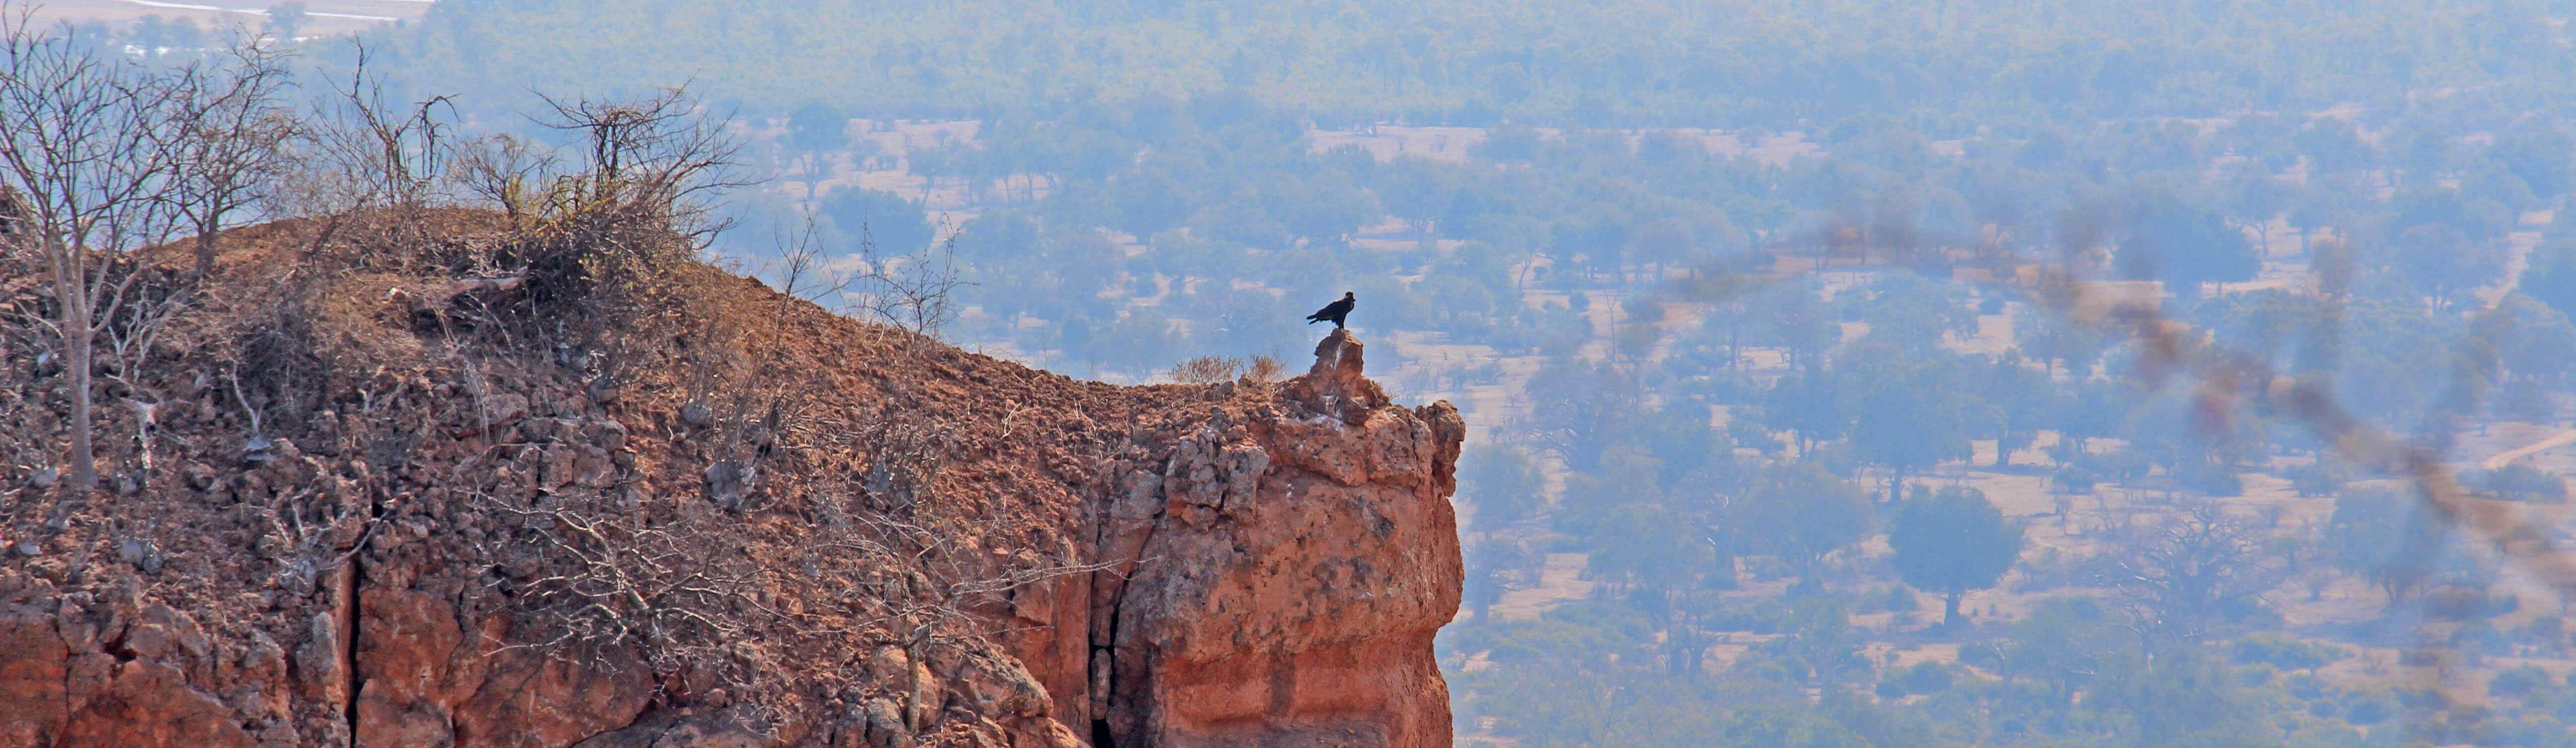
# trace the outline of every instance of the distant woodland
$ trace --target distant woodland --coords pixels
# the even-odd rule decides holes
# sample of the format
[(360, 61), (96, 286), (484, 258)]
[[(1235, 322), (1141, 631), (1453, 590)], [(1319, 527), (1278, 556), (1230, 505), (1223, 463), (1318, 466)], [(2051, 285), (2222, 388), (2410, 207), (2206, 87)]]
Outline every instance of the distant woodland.
[(2557, 36), (2564, 3), (2360, 0), (2348, 2), (1985, 0), (1696, 3), (1650, 0), (1573, 4), (1520, 0), (1390, 3), (1314, 0), (1253, 4), (1151, 0), (734, 3), (696, 0), (446, 0), (402, 38), (402, 62), (445, 86), (482, 81), (504, 93), (526, 85), (612, 89), (697, 78), (757, 109), (782, 109), (817, 101), (885, 117), (928, 118), (1061, 110), (1091, 100), (1237, 89), (1260, 101), (1327, 122), (1486, 125), (1512, 121), (1591, 127), (1708, 127), (1832, 122), (1857, 114), (1894, 115), (1941, 138), (2024, 120), (2078, 121), (2109, 117), (2206, 117), (2234, 111), (2315, 108), (2511, 80), (2529, 95), (2565, 89), (2574, 79)]

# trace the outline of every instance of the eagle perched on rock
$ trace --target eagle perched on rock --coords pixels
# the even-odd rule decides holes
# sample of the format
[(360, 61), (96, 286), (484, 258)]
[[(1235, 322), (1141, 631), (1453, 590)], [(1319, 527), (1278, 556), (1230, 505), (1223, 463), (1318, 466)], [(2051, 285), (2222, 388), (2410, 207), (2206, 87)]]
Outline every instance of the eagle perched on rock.
[(1331, 321), (1338, 329), (1344, 327), (1345, 319), (1355, 305), (1355, 293), (1346, 291), (1344, 297), (1305, 317), (1308, 325), (1318, 321)]

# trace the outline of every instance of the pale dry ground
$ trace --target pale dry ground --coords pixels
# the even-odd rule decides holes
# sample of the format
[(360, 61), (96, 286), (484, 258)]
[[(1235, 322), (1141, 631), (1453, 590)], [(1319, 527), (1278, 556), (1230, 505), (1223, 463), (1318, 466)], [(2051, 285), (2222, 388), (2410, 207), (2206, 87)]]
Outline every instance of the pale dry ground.
[[(1382, 125), (1358, 130), (1310, 130), (1311, 150), (1322, 152), (1345, 146), (1359, 146), (1381, 162), (1409, 156), (1452, 163), (1467, 161), (1470, 151), (1489, 137), (1485, 129), (1458, 127), (1418, 127)], [(1817, 144), (1807, 141), (1802, 131), (1761, 135), (1748, 144), (1742, 134), (1719, 130), (1688, 128), (1664, 131), (1698, 140), (1708, 152), (1729, 158), (1750, 157), (1769, 166), (1782, 166), (1799, 157), (1821, 155), (1824, 150)], [(1535, 128), (1542, 139), (1563, 140), (1565, 132), (1555, 128)], [(1643, 135), (1638, 131), (1620, 132), (1633, 146)]]
[[(131, 24), (150, 14), (173, 20), (185, 18), (210, 31), (242, 27), (257, 31), (267, 20), (267, 9), (279, 3), (266, 0), (46, 0), (33, 8), (33, 18), (41, 22)], [(425, 14), (432, 3), (428, 0), (306, 0), (306, 19), (298, 30), (299, 37), (329, 36), (364, 31), (394, 20), (415, 19)]]
[[(906, 198), (923, 201), (935, 221), (941, 213), (959, 213), (972, 209), (967, 179), (948, 176), (934, 181), (911, 173), (907, 156), (914, 151), (974, 143), (982, 122), (973, 120), (943, 121), (881, 120), (853, 119), (844, 131), (852, 145), (840, 151), (823, 155), (824, 167), (818, 175), (797, 154), (790, 154), (791, 162), (777, 165), (779, 171), (768, 187), (793, 201), (804, 202), (809, 193), (819, 198), (835, 190), (856, 186), (893, 192)], [(1017, 176), (987, 184), (988, 192), (999, 193), (1006, 181), (1012, 196), (1025, 196), (1034, 185), (1035, 195), (1042, 199), (1052, 187), (1047, 177)], [(786, 120), (773, 118), (750, 122), (744, 131), (751, 137), (782, 143), (788, 133)]]
[(1529, 588), (1508, 590), (1492, 609), (1498, 620), (1534, 620), (1543, 611), (1566, 599), (1579, 599), (1589, 595), (1595, 584), (1581, 577), (1589, 556), (1578, 553), (1553, 553), (1546, 556), (1539, 584)]
[[(1425, 243), (1421, 234), (1403, 220), (1388, 215), (1376, 223), (1362, 227), (1347, 237), (1349, 245), (1357, 249), (1387, 252), (1402, 252), (1420, 250)], [(1454, 250), (1466, 243), (1462, 240), (1435, 238), (1429, 243), (1442, 253)]]
[[(810, 173), (802, 162), (785, 164), (770, 188), (797, 201), (850, 185), (889, 191), (924, 202), (928, 211), (956, 213), (974, 209), (966, 179), (951, 177), (933, 181), (911, 173), (907, 156), (914, 151), (974, 143), (980, 129), (980, 121), (897, 121), (853, 119), (846, 131), (853, 145), (843, 152), (827, 155), (821, 174)], [(1359, 145), (1379, 161), (1416, 157), (1447, 162), (1465, 162), (1472, 147), (1486, 139), (1482, 128), (1383, 126), (1353, 130), (1308, 130), (1310, 148), (1318, 153), (1347, 145)], [(1673, 131), (1698, 139), (1710, 153), (1730, 158), (1749, 157), (1767, 165), (1782, 166), (1797, 158), (1823, 155), (1823, 149), (1800, 132), (1765, 134), (1747, 144), (1740, 134), (1714, 130), (1685, 129)], [(1020, 199), (1041, 199), (1053, 189), (1052, 179), (1043, 175), (1015, 175), (986, 184), (988, 194), (1006, 191)], [(425, 0), (316, 0), (309, 7), (418, 6), (415, 11), (425, 11)], [(756, 137), (782, 141), (787, 130), (784, 119), (749, 122), (745, 131)], [(1412, 241), (1392, 236), (1400, 232), (1381, 225), (1361, 230), (1360, 234), (1386, 234), (1368, 241)], [(112, 6), (164, 0), (75, 0), (83, 5)], [(258, 21), (263, 15), (199, 10), (210, 16), (239, 16)], [(1542, 129), (1543, 137), (1563, 137), (1560, 131)], [(1627, 132), (1632, 141), (1640, 137), (1638, 132)], [(1460, 242), (1443, 241), (1444, 249)]]
[(1486, 140), (1487, 132), (1481, 128), (1453, 127), (1418, 127), (1391, 125), (1380, 125), (1375, 127), (1346, 131), (1313, 130), (1309, 132), (1311, 151), (1322, 152), (1347, 145), (1356, 145), (1366, 150), (1379, 161), (1387, 161), (1404, 156), (1456, 163), (1467, 161), (1470, 149)]

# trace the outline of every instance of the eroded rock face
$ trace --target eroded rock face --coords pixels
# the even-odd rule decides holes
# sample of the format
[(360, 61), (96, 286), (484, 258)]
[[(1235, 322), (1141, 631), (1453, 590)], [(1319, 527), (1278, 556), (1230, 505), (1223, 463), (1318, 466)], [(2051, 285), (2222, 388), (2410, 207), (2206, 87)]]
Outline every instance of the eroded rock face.
[(1103, 524), (1098, 557), (1121, 565), (1094, 578), (1086, 682), (1059, 675), (1058, 689), (1085, 689), (1094, 736), (1120, 746), (1342, 745), (1428, 747), (1451, 743), (1447, 693), (1432, 653), (1432, 638), (1457, 611), (1462, 569), (1451, 505), (1447, 501), (1465, 424), (1447, 402), (1411, 410), (1386, 405), (1384, 393), (1361, 375), (1361, 342), (1338, 330), (1319, 347), (1315, 371), (1285, 385), (1279, 399), (1239, 410), (1221, 410), (1176, 446), (1165, 464), (1132, 467)]
[(293, 735), (275, 731), (276, 706), (282, 706), (283, 660), (274, 649), (251, 648), (221, 659), (213, 642), (190, 617), (164, 605), (138, 606), (130, 595), (101, 601), (83, 592), (60, 597), (31, 593), (23, 577), (0, 577), (0, 746), (207, 746), (247, 748), (264, 743), (294, 745)]
[[(178, 463), (133, 500), (213, 517), (296, 518), (300, 548), (255, 531), (228, 543), (83, 539), (81, 528), (23, 540), (38, 552), (0, 558), (0, 748), (215, 746), (687, 747), (1195, 748), (1199, 746), (1448, 746), (1450, 718), (1430, 641), (1457, 608), (1462, 569), (1449, 497), (1464, 424), (1449, 404), (1399, 408), (1363, 374), (1362, 342), (1336, 330), (1307, 375), (1279, 384), (1248, 382), (1205, 388), (1107, 388), (952, 352), (911, 385), (960, 413), (963, 446), (940, 492), (1044, 520), (1046, 532), (976, 538), (975, 553), (1079, 570), (1010, 590), (987, 642), (945, 647), (861, 647), (845, 661), (814, 663), (845, 680), (799, 699), (750, 702), (698, 673), (661, 671), (643, 642), (565, 649), (512, 615), (521, 562), (494, 550), (527, 517), (489, 510), (496, 501), (539, 507), (565, 496), (626, 497), (626, 502), (706, 502), (715, 516), (781, 524), (820, 520), (750, 514), (794, 466), (718, 473), (680, 449), (706, 418), (604, 390), (583, 373), (542, 382), (403, 385), (417, 405), (374, 406), (390, 427), (324, 411), (295, 436), (247, 448), (205, 408), (171, 407), (164, 424), (175, 444), (197, 428), (223, 441)], [(396, 460), (330, 440), (372, 429), (402, 433), (406, 452)], [(167, 546), (173, 574), (199, 574), (192, 588), (157, 574)], [(257, 570), (207, 582), (208, 568)], [(798, 646), (750, 639), (746, 651)]]

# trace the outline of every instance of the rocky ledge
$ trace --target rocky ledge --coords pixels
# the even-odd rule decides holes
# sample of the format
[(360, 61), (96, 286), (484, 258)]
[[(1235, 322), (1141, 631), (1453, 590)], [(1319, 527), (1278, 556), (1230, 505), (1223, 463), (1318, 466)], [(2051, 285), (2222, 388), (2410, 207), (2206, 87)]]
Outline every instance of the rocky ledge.
[[(671, 324), (553, 345), (460, 330), (442, 311), (410, 308), (399, 279), (357, 278), (317, 294), (348, 301), (298, 330), (313, 372), (260, 385), (214, 358), (251, 347), (165, 350), (154, 408), (110, 409), (102, 433), (148, 433), (105, 490), (68, 497), (50, 465), (1, 467), (0, 748), (75, 746), (1049, 746), (1448, 746), (1451, 720), (1431, 641), (1459, 604), (1461, 560), (1449, 501), (1464, 423), (1448, 403), (1400, 408), (1363, 375), (1363, 343), (1344, 330), (1321, 342), (1312, 371), (1285, 381), (1124, 388), (1067, 379), (849, 321), (749, 283), (710, 275)], [(26, 405), (0, 414), (0, 451), (46, 455), (60, 430), (59, 387), (34, 349), (0, 347), (0, 384)], [(199, 342), (253, 339), (256, 327), (202, 322)], [(257, 295), (209, 293), (207, 307), (240, 313)], [(786, 395), (727, 398), (727, 382)]]

